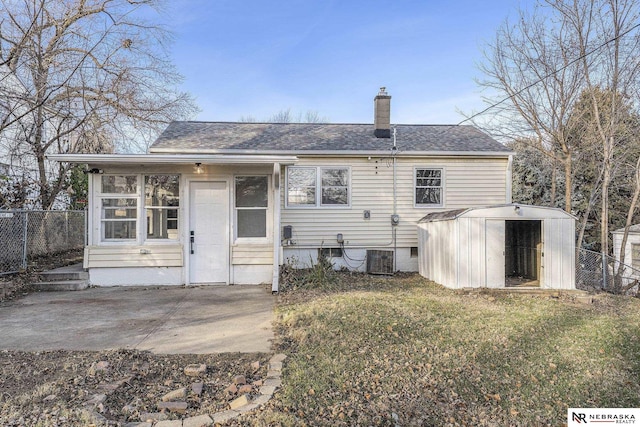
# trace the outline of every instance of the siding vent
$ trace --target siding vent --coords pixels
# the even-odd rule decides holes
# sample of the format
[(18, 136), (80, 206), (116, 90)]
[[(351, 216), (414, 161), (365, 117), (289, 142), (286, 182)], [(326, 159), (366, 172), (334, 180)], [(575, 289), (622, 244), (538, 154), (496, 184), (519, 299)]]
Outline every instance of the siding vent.
[(371, 274), (388, 275), (393, 275), (394, 256), (394, 251), (371, 250), (367, 250), (367, 273)]

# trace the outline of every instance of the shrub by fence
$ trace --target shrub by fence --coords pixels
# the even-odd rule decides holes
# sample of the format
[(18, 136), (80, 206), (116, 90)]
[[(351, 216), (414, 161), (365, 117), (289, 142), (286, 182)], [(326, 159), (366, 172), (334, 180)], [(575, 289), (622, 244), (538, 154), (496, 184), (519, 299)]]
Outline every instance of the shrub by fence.
[(32, 260), (42, 257), (48, 257), (74, 250), (81, 250), (85, 243), (86, 228), (85, 211), (0, 211), (0, 274), (14, 273), (26, 268)]

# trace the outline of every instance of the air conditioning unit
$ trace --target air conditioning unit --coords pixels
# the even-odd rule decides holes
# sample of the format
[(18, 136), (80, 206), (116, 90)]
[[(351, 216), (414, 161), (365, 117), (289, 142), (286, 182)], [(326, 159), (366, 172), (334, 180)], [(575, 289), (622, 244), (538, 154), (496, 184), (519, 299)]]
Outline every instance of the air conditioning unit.
[(367, 250), (367, 273), (371, 274), (386, 275), (392, 275), (394, 272), (394, 251), (372, 250)]

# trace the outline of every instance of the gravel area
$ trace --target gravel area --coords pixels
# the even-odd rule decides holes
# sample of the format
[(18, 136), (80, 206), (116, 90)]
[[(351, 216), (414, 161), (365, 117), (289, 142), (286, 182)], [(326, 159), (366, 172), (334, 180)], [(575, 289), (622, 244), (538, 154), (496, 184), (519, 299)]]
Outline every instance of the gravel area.
[[(185, 355), (159, 355), (138, 351), (120, 350), (104, 352), (20, 352), (0, 351), (0, 426), (60, 426), (97, 424), (113, 426), (121, 426), (131, 422), (172, 420), (219, 412), (228, 409), (230, 402), (244, 394), (251, 399), (259, 394), (259, 389), (266, 378), (270, 355), (261, 353), (245, 354)], [(204, 372), (196, 377), (185, 374), (185, 368), (206, 364)], [(186, 408), (173, 409), (162, 400), (169, 402), (185, 402)], [(241, 376), (243, 384), (235, 384)]]

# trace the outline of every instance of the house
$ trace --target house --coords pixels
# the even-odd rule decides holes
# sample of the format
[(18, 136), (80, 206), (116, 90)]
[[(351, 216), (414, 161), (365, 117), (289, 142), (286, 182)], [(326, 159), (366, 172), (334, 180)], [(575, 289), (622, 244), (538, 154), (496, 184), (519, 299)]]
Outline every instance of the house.
[(419, 246), (419, 270), (421, 275), (452, 289), (485, 287), (494, 288), (517, 287), (532, 287), (552, 289), (575, 289), (575, 218), (561, 209), (517, 204), (507, 204), (497, 206), (477, 207), (429, 213), (418, 222)]
[(245, 284), (270, 283), (277, 292), (279, 265), (288, 262), (301, 267), (316, 262), (319, 254), (330, 258), (336, 267), (371, 272), (418, 271), (418, 246), (417, 221), (432, 212), (511, 203), (511, 172), (512, 152), (473, 126), (439, 125), (394, 125), (390, 123), (390, 97), (383, 87), (374, 100), (374, 124), (294, 124), (272, 123), (172, 122), (153, 144), (146, 155), (51, 155), (53, 160), (86, 164), (89, 177), (88, 245), (83, 259), (93, 285), (160, 284)]

